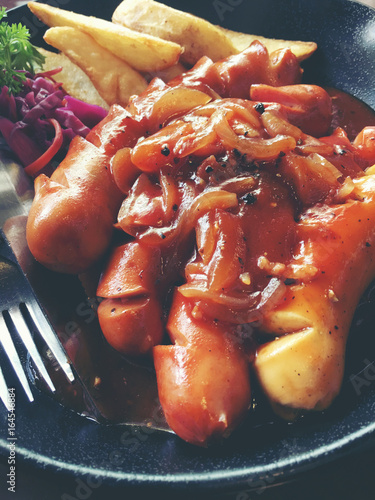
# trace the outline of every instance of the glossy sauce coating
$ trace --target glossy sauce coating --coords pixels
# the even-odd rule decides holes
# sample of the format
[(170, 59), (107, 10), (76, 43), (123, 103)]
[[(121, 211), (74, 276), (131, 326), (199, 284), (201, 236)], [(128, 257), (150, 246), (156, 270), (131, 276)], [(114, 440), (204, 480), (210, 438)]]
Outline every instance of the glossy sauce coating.
[[(132, 100), (126, 111), (114, 106), (108, 117), (92, 131), (86, 140), (108, 161), (113, 190), (101, 190), (102, 177), (98, 178), (98, 189), (104, 205), (115, 206), (105, 225), (108, 229), (107, 243), (96, 245), (98, 257), (107, 250), (113, 224), (124, 241), (111, 250), (96, 293), (101, 300), (98, 316), (105, 339), (124, 355), (153, 355), (160, 398), (168, 424), (185, 440), (201, 446), (228, 434), (242, 421), (251, 405), (250, 374), (252, 370), (274, 408), (319, 409), (326, 407), (340, 388), (346, 338), (355, 305), (373, 271), (364, 276), (355, 272), (356, 267), (373, 262), (372, 197), (373, 176), (370, 166), (375, 163), (374, 126), (352, 132), (369, 117), (359, 103), (355, 125), (344, 124), (354, 135), (349, 137), (337, 121), (341, 116), (327, 91), (316, 86), (300, 84), (301, 71), (293, 54), (286, 49), (270, 57), (262, 45), (255, 41), (244, 53), (215, 64), (204, 58), (189, 72), (167, 84), (155, 78), (145, 92)], [(69, 248), (71, 237), (58, 242), (58, 266), (36, 239), (39, 211), (49, 209), (41, 190), (29, 221), (29, 246), (40, 262), (62, 271), (60, 248)], [(369, 221), (353, 233), (353, 240), (343, 248), (339, 242), (349, 239), (348, 227), (363, 216)], [(355, 295), (346, 298), (344, 283), (355, 282)], [(269, 342), (256, 345), (258, 332), (269, 335)], [(68, 190), (74, 191), (74, 174), (67, 174)], [(75, 162), (66, 161), (67, 172), (76, 170)], [(57, 222), (53, 215), (43, 218), (43, 223)], [(76, 183), (83, 186), (82, 201), (90, 182)], [(58, 169), (54, 175), (59, 185), (62, 178)], [(72, 273), (70, 253), (66, 270)], [(85, 269), (85, 255), (81, 259), (80, 271)], [(310, 303), (314, 303), (313, 314), (305, 307)], [(57, 245), (53, 238), (48, 243), (50, 249)], [(309, 354), (313, 345), (320, 355)], [(321, 366), (321, 376), (316, 377), (316, 368)], [(87, 258), (87, 269), (94, 262)]]

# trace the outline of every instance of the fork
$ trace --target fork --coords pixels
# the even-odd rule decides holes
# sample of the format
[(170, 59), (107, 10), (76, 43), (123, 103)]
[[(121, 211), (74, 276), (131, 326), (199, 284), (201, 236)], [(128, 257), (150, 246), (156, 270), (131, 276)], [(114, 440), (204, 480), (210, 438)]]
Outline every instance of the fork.
[[(34, 398), (26, 373), (26, 364), (21, 362), (16, 345), (23, 344), (30, 356), (41, 377), (52, 392), (56, 391), (50, 376), (47, 371), (32, 334), (40, 335), (71, 383), (75, 378), (62, 345), (56, 333), (45, 316), (29, 282), (23, 272), (2, 230), (0, 230), (0, 343), (9, 360), (12, 367), (27, 396), (28, 400), (32, 402)], [(0, 398), (9, 412), (10, 406), (8, 399), (8, 388), (4, 374), (0, 363)]]

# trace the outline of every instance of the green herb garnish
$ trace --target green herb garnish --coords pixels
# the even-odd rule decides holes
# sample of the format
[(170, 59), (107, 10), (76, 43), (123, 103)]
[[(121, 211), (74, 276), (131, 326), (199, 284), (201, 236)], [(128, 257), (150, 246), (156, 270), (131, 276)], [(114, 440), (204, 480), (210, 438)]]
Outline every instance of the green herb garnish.
[(7, 16), (5, 7), (0, 7), (0, 88), (6, 85), (9, 89), (9, 93), (16, 94), (22, 90), (23, 83), (26, 79), (25, 71), (34, 74), (34, 67), (43, 65), (45, 58), (29, 41), (30, 35), (28, 29), (20, 23), (10, 25), (6, 22), (1, 22), (3, 18)]

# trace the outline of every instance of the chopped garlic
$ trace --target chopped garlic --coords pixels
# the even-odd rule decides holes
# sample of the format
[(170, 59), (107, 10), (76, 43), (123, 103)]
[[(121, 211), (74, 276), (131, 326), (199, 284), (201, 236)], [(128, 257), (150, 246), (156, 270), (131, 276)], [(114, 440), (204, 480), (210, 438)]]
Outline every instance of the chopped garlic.
[(328, 292), (328, 296), (329, 300), (331, 300), (333, 302), (338, 302), (339, 300), (335, 293), (332, 289), (329, 289)]
[(243, 284), (248, 285), (252, 284), (251, 283), (251, 279), (250, 274), (249, 272), (244, 272), (246, 273), (242, 273), (239, 277)]

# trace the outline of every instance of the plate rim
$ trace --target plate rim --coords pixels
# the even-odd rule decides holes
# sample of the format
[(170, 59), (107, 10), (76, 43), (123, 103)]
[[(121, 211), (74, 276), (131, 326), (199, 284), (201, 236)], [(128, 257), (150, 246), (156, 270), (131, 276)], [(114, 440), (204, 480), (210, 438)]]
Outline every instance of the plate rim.
[[(165, 475), (153, 475), (110, 471), (103, 469), (94, 469), (95, 475), (99, 475), (105, 481), (120, 480), (121, 483), (143, 485), (179, 486), (183, 487), (187, 485), (204, 488), (211, 487), (222, 487), (228, 485), (228, 481), (233, 482), (237, 485), (242, 485), (250, 477), (255, 478), (259, 477), (252, 466), (244, 466), (243, 468), (233, 471), (220, 471), (209, 473), (176, 473)], [(273, 476), (277, 473), (282, 481), (286, 475), (297, 475), (306, 470), (310, 470), (318, 465), (323, 465), (336, 459), (338, 452), (340, 457), (345, 456), (364, 446), (373, 446), (373, 441), (375, 437), (375, 422), (327, 446), (322, 446), (317, 448), (312, 452), (299, 455), (294, 459), (285, 460), (284, 468), (275, 467), (275, 463), (259, 466), (263, 477)], [(77, 471), (83, 475), (93, 475), (93, 470), (86, 466), (79, 466), (70, 464), (38, 454), (33, 451), (17, 447), (17, 456), (28, 462), (59, 472), (73, 472), (77, 475)], [(356, 0), (335, 0), (341, 3), (350, 3), (358, 5), (375, 13), (375, 8), (361, 3)], [(0, 457), (7, 449), (7, 442), (0, 438)], [(9, 12), (19, 11), (26, 6), (20, 6), (9, 10)], [(247, 488), (251, 490), (251, 485), (247, 484)], [(364, 442), (367, 438), (369, 442)]]

